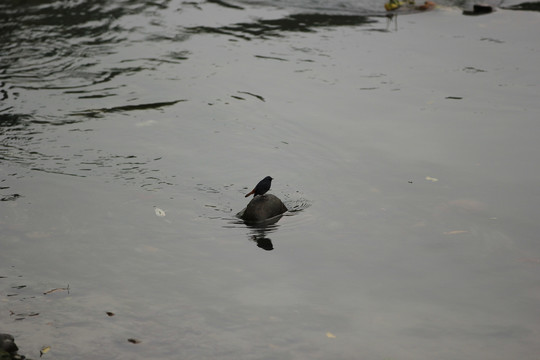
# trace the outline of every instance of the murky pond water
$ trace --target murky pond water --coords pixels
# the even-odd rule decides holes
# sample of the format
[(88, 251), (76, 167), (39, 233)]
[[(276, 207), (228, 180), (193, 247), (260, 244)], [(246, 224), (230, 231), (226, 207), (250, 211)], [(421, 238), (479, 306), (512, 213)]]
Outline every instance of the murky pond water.
[[(6, 2), (1, 5), (0, 105), (0, 331), (14, 334), (21, 353), (36, 359), (43, 345), (52, 348), (43, 358), (68, 359), (537, 359), (538, 352), (540, 297), (539, 191), (540, 169), (537, 164), (539, 124), (537, 14), (501, 10), (485, 17), (464, 17), (456, 7), (444, 7), (428, 13), (400, 16), (396, 32), (373, 3), (343, 3), (330, 9), (283, 2), (276, 8), (264, 3), (94, 1)], [(271, 192), (283, 200), (291, 211), (266, 228), (246, 226), (234, 216), (247, 204), (244, 194), (266, 175), (274, 177)]]

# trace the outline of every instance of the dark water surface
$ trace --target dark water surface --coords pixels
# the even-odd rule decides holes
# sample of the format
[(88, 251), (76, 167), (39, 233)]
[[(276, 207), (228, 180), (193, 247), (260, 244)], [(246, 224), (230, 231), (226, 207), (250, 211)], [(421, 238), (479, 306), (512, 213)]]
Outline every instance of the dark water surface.
[[(399, 17), (398, 32), (381, 15), (381, 4), (348, 2), (335, 3), (281, 2), (274, 7), (263, 2), (179, 1), (3, 1), (0, 5), (0, 199), (0, 331), (14, 334), (21, 353), (36, 359), (42, 346), (52, 346), (44, 358), (80, 359), (537, 359), (540, 352), (540, 224), (540, 169), (537, 165), (540, 126), (538, 13), (500, 10), (485, 17), (462, 17), (460, 7), (442, 7), (432, 12)], [(275, 178), (271, 192), (284, 200), (291, 212), (266, 228), (248, 227), (234, 217), (247, 203), (243, 195), (267, 174)]]

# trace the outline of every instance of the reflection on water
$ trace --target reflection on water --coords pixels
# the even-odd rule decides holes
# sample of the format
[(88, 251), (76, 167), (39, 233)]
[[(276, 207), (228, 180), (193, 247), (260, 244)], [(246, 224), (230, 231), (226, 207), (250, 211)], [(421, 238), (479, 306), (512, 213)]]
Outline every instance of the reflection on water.
[(247, 234), (248, 239), (254, 242), (258, 247), (267, 251), (270, 251), (274, 249), (274, 246), (271, 239), (269, 235), (275, 232), (279, 229), (278, 221), (282, 218), (283, 215), (280, 215), (273, 218), (260, 222), (256, 224), (243, 221), (237, 221), (236, 224), (238, 225), (242, 224), (250, 230)]
[[(134, 100), (143, 105), (155, 103), (134, 98), (133, 94), (125, 94), (127, 77), (154, 70), (161, 64), (174, 64), (186, 59), (187, 52), (180, 49), (155, 57), (148, 57), (150, 42), (133, 57), (129, 54), (119, 55), (120, 50), (147, 38), (164, 33), (159, 26), (149, 24), (158, 24), (167, 6), (150, 3), (140, 4), (130, 1), (68, 1), (27, 2), (5, 1), (0, 4), (0, 42), (3, 50), (0, 62), (0, 90), (4, 99), (0, 112), (32, 117), (32, 121), (47, 123), (68, 123), (81, 119), (66, 119), (71, 114), (84, 112), (89, 108), (103, 109), (103, 99), (117, 99), (116, 105), (108, 106), (104, 109), (131, 110), (141, 105), (125, 104)], [(62, 104), (62, 108), (50, 107), (51, 97)], [(168, 41), (182, 40), (182, 33), (177, 32), (176, 36)], [(95, 112), (86, 112), (90, 119)], [(136, 22), (144, 18), (142, 24)], [(142, 25), (148, 26), (144, 31)]]
[[(531, 33), (498, 32), (517, 12), (501, 12), (477, 25), (460, 19), (450, 11), (437, 11), (399, 23), (408, 34), (366, 31), (386, 24), (358, 9), (379, 9), (381, 2), (277, 0), (282, 10), (260, 0), (230, 1), (19, 1), (0, 2), (0, 186), (0, 301), (14, 314), (4, 322), (22, 338), (18, 344), (35, 350), (47, 343), (56, 359), (117, 357), (123, 359), (332, 359), (399, 359), (514, 358), (530, 359), (538, 352), (538, 287), (537, 194), (538, 171), (533, 165), (537, 151), (536, 80), (531, 54), (535, 49)], [(266, 224), (249, 225), (233, 216), (245, 206), (245, 178), (264, 171), (284, 180), (274, 188), (290, 211)], [(465, 54), (456, 65), (452, 52)], [(486, 69), (472, 74), (460, 69)], [(137, 346), (126, 339), (142, 339)]]
[(125, 14), (143, 10), (143, 7), (129, 6), (129, 2), (108, 6), (106, 1), (88, 2), (62, 2), (58, 1), (36, 2), (3, 1), (0, 5), (0, 13), (2, 17), (0, 41), (3, 49), (1, 68), (4, 81), (8, 79), (14, 85), (8, 88), (8, 98), (17, 99), (19, 94), (17, 89), (29, 90), (48, 89), (65, 89), (88, 86), (109, 81), (116, 75), (114, 71), (84, 71), (96, 66), (96, 56), (109, 53), (113, 50), (108, 46), (126, 39), (118, 36), (120, 29), (113, 25), (114, 21)]
[[(288, 210), (287, 212), (269, 219), (255, 223), (242, 220), (240, 217), (245, 209), (239, 212), (234, 219), (224, 219), (228, 222), (223, 228), (235, 228), (248, 229), (247, 235), (248, 239), (256, 243), (258, 247), (267, 251), (273, 250), (274, 246), (270, 236), (272, 233), (276, 233), (285, 224), (277, 224), (284, 217), (289, 220), (293, 216), (297, 215), (311, 206), (311, 202), (303, 198), (292, 200), (288, 194), (284, 197), (287, 199), (284, 203)], [(297, 226), (302, 222), (289, 222), (286, 226)]]
[[(139, 151), (96, 147), (97, 124), (84, 123), (90, 120), (103, 117), (108, 114), (124, 114), (131, 111), (158, 110), (185, 100), (161, 101), (142, 100), (130, 90), (125, 93), (127, 77), (155, 68), (146, 57), (134, 59), (119, 56), (119, 49), (126, 46), (130, 35), (137, 33), (137, 27), (121, 20), (135, 17), (154, 8), (153, 4), (139, 4), (129, 1), (72, 1), (44, 1), (35, 2), (3, 1), (0, 5), (0, 43), (3, 49), (0, 60), (0, 89), (3, 99), (0, 105), (0, 156), (5, 163), (18, 166), (17, 173), (19, 177), (39, 172), (81, 177), (100, 177), (107, 181), (114, 179), (126, 184), (135, 184), (150, 191), (172, 184), (172, 177), (163, 175), (155, 164), (162, 157), (143, 154)], [(179, 49), (174, 57), (180, 61), (184, 52)], [(103, 99), (118, 99), (109, 102)]]
[[(150, 158), (146, 156), (108, 153), (104, 150), (81, 147), (75, 144), (63, 145), (61, 139), (48, 138), (46, 133), (39, 133), (34, 130), (28, 133), (20, 132), (13, 136), (6, 136), (1, 139), (0, 158), (9, 165), (19, 165), (17, 172), (18, 176), (25, 176), (32, 172), (40, 172), (65, 175), (83, 178), (89, 176), (102, 178), (106, 181), (114, 179), (119, 180), (123, 183), (136, 185), (148, 190), (155, 190), (167, 185), (172, 185), (172, 179), (165, 178), (160, 174), (159, 165), (160, 158)], [(47, 147), (42, 146), (44, 142), (49, 143)], [(86, 132), (82, 131), (83, 137)]]
[[(152, 104), (164, 102), (149, 102), (127, 93), (126, 82), (130, 77), (138, 78), (161, 67), (175, 66), (188, 59), (191, 52), (176, 45), (162, 51), (154, 47), (157, 43), (174, 45), (186, 41), (190, 35), (205, 33), (227, 34), (242, 38), (281, 36), (285, 32), (307, 32), (321, 26), (351, 26), (368, 24), (375, 22), (366, 16), (319, 13), (293, 14), (275, 19), (256, 19), (252, 21), (218, 26), (211, 25), (197, 26), (185, 25), (182, 17), (195, 3), (165, 1), (161, 4), (126, 1), (72, 1), (22, 2), (10, 0), (0, 3), (0, 42), (2, 49), (0, 64), (0, 90), (2, 99), (10, 101), (1, 105), (0, 114), (31, 116), (33, 121), (59, 123), (59, 118), (63, 117), (62, 123), (81, 119), (65, 119), (72, 114), (85, 115), (90, 118), (97, 113), (87, 110), (96, 107), (101, 113), (107, 110), (116, 111), (143, 109), (127, 102), (135, 101), (140, 104)], [(207, 3), (198, 3), (198, 12), (213, 4), (238, 12), (243, 8), (220, 0)], [(64, 103), (65, 109), (54, 108), (48, 105), (51, 96)], [(107, 107), (97, 106), (103, 99), (109, 99)], [(129, 47), (138, 47), (133, 55)]]
[(311, 32), (318, 27), (353, 26), (357, 26), (375, 23), (376, 21), (365, 16), (351, 15), (344, 15), (308, 13), (309, 14), (293, 14), (283, 18), (277, 19), (262, 19), (247, 23), (241, 23), (218, 27), (201, 26), (188, 28), (191, 33), (197, 34), (212, 33), (232, 36), (247, 40), (255, 38), (276, 37), (284, 36), (284, 32)]
[[(4, 161), (21, 166), (26, 170), (79, 177), (96, 176), (117, 179), (153, 190), (172, 184), (174, 175), (164, 174), (153, 165), (162, 155), (159, 151), (154, 157), (127, 149), (100, 149), (91, 144), (100, 125), (89, 120), (113, 121), (113, 117), (146, 117), (148, 110), (162, 111), (169, 107), (172, 112), (183, 102), (193, 101), (184, 87), (185, 81), (175, 76), (183, 62), (189, 59), (191, 52), (182, 44), (196, 34), (227, 34), (243, 38), (280, 36), (288, 32), (309, 32), (318, 27), (363, 25), (375, 22), (364, 16), (340, 14), (335, 15), (322, 13), (284, 14), (277, 18), (259, 18), (217, 26), (223, 21), (203, 21), (211, 25), (189, 26), (189, 15), (219, 6), (234, 14), (244, 9), (232, 3), (220, 1), (193, 3), (174, 1), (152, 2), (143, 4), (131, 1), (58, 1), (22, 2), (10, 0), (0, 3), (0, 44), (3, 49), (0, 60), (0, 92), (3, 100), (0, 106), (0, 123), (2, 135), (0, 153)], [(264, 97), (251, 91), (238, 91), (264, 101)], [(156, 120), (143, 118), (140, 122), (153, 126)], [(19, 170), (19, 176), (26, 174)]]
[(131, 105), (120, 106), (108, 108), (85, 110), (72, 114), (92, 118), (99, 118), (104, 117), (104, 115), (108, 113), (121, 112), (134, 111), (138, 110), (159, 109), (163, 107), (170, 106), (175, 104), (187, 100), (178, 100), (174, 101), (162, 102), (143, 104)]

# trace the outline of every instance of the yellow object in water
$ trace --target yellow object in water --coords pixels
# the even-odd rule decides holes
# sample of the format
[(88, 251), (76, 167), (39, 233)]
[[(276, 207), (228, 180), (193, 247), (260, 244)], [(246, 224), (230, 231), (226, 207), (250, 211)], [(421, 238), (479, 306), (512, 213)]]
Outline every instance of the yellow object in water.
[(49, 346), (45, 346), (41, 348), (40, 353), (40, 357), (41, 357), (48, 352), (50, 352), (48, 351), (52, 348)]
[(399, 1), (397, 0), (391, 0), (383, 5), (387, 11), (390, 11), (395, 10), (399, 8), (403, 5), (414, 5), (416, 1), (412, 0)]
[(396, 10), (404, 4), (404, 2), (400, 1), (392, 1), (392, 0), (387, 3), (384, 4), (385, 9), (388, 11)]

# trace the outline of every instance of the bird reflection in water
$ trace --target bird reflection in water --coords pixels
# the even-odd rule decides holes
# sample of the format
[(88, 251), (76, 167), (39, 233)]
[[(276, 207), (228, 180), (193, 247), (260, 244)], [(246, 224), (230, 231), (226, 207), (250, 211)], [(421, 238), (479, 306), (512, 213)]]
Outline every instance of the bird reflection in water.
[(250, 240), (256, 243), (259, 248), (269, 251), (273, 250), (274, 248), (273, 244), (270, 238), (267, 237), (267, 234), (274, 232), (279, 227), (277, 223), (283, 215), (279, 215), (272, 218), (261, 222), (253, 223), (247, 222), (243, 222), (251, 229), (249, 236)]

